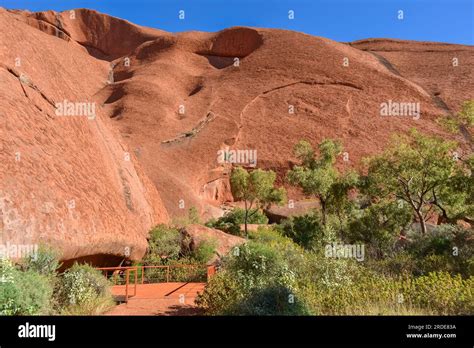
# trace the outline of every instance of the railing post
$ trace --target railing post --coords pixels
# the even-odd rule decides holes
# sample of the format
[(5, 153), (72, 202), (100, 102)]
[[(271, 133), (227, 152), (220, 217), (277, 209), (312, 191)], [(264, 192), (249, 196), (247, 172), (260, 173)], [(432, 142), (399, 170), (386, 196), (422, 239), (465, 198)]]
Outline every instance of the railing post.
[(144, 282), (144, 266), (141, 266), (141, 284), (145, 283)]
[(170, 271), (170, 267), (168, 264), (167, 269), (167, 273), (166, 280), (167, 278), (167, 283), (169, 283), (169, 275)]
[(138, 268), (137, 266), (134, 270), (135, 274), (135, 281), (134, 292), (134, 296), (136, 296), (137, 290), (138, 275), (137, 272)]
[(125, 302), (128, 303), (128, 293), (129, 277), (129, 269), (126, 269), (126, 281), (125, 298)]

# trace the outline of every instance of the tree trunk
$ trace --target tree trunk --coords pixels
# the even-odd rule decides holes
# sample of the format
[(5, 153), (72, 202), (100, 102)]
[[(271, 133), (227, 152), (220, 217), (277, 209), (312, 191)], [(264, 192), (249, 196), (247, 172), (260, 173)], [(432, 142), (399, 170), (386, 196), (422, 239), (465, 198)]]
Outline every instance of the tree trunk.
[(325, 227), (326, 223), (326, 204), (325, 200), (320, 199), (321, 206), (322, 218), (322, 223)]
[(421, 232), (423, 235), (426, 234), (427, 229), (426, 228), (426, 223), (420, 211), (417, 210), (416, 213), (420, 223), (421, 231)]
[(247, 203), (245, 200), (245, 211), (244, 228), (245, 238), (248, 238), (248, 226), (247, 228), (248, 220), (248, 210)]

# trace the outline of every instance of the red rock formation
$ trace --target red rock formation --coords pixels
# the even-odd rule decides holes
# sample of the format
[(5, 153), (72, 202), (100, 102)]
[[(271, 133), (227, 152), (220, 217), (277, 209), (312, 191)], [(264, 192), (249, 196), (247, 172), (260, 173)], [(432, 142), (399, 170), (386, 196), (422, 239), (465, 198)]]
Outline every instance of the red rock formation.
[[(423, 132), (449, 137), (434, 120), (441, 115), (458, 109), (462, 101), (474, 98), (473, 46), (391, 40), (365, 40), (347, 44), (290, 31), (270, 29), (232, 28), (216, 33), (191, 32), (174, 34), (142, 27), (93, 11), (81, 9), (74, 12), (74, 19), (69, 11), (34, 13), (0, 10), (0, 26), (4, 34), (0, 48), (0, 79), (2, 123), (1, 146), (1, 172), (0, 200), (4, 234), (17, 241), (42, 240), (61, 246), (69, 258), (101, 253), (119, 254), (125, 245), (133, 244), (134, 257), (143, 253), (147, 228), (174, 215), (184, 214), (193, 205), (205, 216), (217, 215), (219, 203), (231, 199), (227, 177), (231, 164), (218, 162), (218, 150), (257, 150), (257, 167), (270, 168), (278, 172), (280, 182), (293, 161), (292, 148), (302, 138), (315, 145), (325, 138), (341, 139), (349, 156), (349, 162), (339, 162), (341, 167), (357, 166), (361, 158), (382, 150), (393, 132), (405, 132), (414, 126)], [(93, 100), (99, 104), (97, 119), (56, 117), (51, 103), (63, 100)], [(389, 101), (420, 102), (422, 118), (380, 116), (380, 104)], [(53, 212), (43, 213), (41, 207), (51, 199)], [(70, 212), (64, 202), (75, 198), (76, 208)], [(123, 162), (124, 151), (131, 152), (131, 162)], [(16, 151), (22, 152), (21, 162), (15, 162)], [(459, 66), (453, 66), (452, 58), (459, 58)], [(21, 60), (21, 67), (14, 66), (18, 56)], [(298, 198), (292, 191), (289, 198)]]
[[(25, 14), (12, 14), (0, 8), (0, 27), (3, 34), (0, 49), (0, 88), (2, 95), (0, 102), (1, 123), (0, 148), (0, 199), (1, 243), (31, 244), (44, 243), (60, 248), (64, 259), (110, 254), (122, 257), (129, 253), (131, 258), (139, 258), (145, 253), (147, 232), (154, 224), (168, 221), (168, 215), (155, 188), (142, 169), (133, 153), (113, 128), (101, 105), (103, 101), (93, 96), (107, 85), (108, 63), (95, 58), (73, 40), (67, 41), (44, 33), (24, 23)], [(83, 116), (59, 116), (55, 114), (55, 104), (64, 101), (95, 102), (96, 119), (91, 120)], [(125, 152), (131, 153), (129, 162)]]
[(205, 242), (215, 243), (216, 247), (216, 255), (212, 258), (210, 262), (216, 262), (221, 257), (227, 254), (235, 247), (244, 243), (245, 243), (245, 239), (237, 236), (222, 232), (222, 231), (195, 224), (185, 226), (181, 231), (184, 237), (183, 240), (184, 247), (189, 250), (195, 250), (201, 243)]

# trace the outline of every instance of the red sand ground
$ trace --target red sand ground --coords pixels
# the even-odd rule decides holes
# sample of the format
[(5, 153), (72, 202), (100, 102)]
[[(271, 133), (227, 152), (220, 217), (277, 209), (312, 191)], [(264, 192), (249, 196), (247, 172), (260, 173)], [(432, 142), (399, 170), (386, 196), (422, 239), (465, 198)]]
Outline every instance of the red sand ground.
[[(406, 132), (413, 126), (425, 133), (464, 140), (445, 133), (435, 121), (441, 115), (458, 110), (462, 101), (474, 98), (474, 50), (472, 46), (380, 39), (343, 43), (291, 31), (235, 27), (215, 33), (192, 32), (173, 34), (140, 26), (89, 10), (75, 10), (75, 19), (70, 19), (70, 13), (9, 11), (0, 8), (0, 29), (3, 34), (0, 49), (0, 164), (0, 225), (3, 239), (15, 244), (42, 242), (61, 248), (65, 259), (94, 256), (105, 260), (112, 255), (123, 257), (128, 247), (134, 260), (145, 252), (147, 232), (152, 225), (168, 221), (170, 215), (183, 215), (194, 205), (205, 218), (221, 213), (219, 206), (231, 198), (228, 181), (229, 165), (216, 162), (219, 149), (257, 150), (257, 166), (278, 171), (280, 181), (294, 161), (291, 148), (302, 138), (315, 145), (327, 137), (341, 139), (351, 160), (339, 166), (357, 166), (362, 157), (381, 151), (394, 132)], [(97, 118), (92, 121), (84, 117), (55, 117), (54, 101), (72, 101), (90, 100), (97, 103)], [(380, 104), (389, 100), (421, 103), (421, 120), (414, 120), (408, 117), (380, 117)], [(69, 209), (66, 203), (73, 199), (76, 207)], [(124, 161), (124, 152), (130, 153), (131, 161)], [(295, 114), (288, 114), (289, 105), (294, 105)], [(289, 199), (301, 198), (291, 190)], [(231, 65), (236, 57), (240, 59), (240, 66)], [(460, 66), (453, 66), (452, 58), (458, 58)], [(21, 161), (15, 161), (16, 152), (21, 153)], [(184, 115), (179, 112), (180, 104), (185, 107)], [(342, 65), (346, 57), (350, 66)]]
[[(141, 284), (137, 285), (137, 290), (136, 295), (130, 298), (128, 303), (123, 303), (115, 307), (105, 315), (198, 315), (199, 311), (194, 304), (197, 294), (203, 291), (206, 283), (183, 283), (175, 282), (173, 283), (147, 284)], [(117, 296), (122, 296), (125, 292), (125, 285), (112, 286), (112, 293)], [(184, 303), (180, 303), (180, 295), (184, 299)], [(133, 285), (128, 288), (133, 294)]]

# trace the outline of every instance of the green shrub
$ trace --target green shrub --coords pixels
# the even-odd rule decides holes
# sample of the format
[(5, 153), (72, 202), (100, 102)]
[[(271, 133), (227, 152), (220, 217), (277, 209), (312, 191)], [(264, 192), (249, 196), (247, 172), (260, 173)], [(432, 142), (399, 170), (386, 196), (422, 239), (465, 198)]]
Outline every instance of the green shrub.
[(195, 302), (199, 307), (203, 309), (206, 315), (229, 315), (234, 307), (240, 302), (244, 300), (244, 296), (248, 291), (240, 284), (238, 279), (224, 269), (215, 274), (210, 280), (204, 291), (197, 296)]
[(292, 217), (283, 221), (278, 227), (282, 234), (292, 239), (293, 241), (306, 249), (312, 249), (317, 243), (322, 241), (324, 237), (324, 228), (319, 215), (314, 213)]
[(162, 224), (157, 226), (151, 230), (148, 242), (149, 246), (143, 261), (145, 265), (157, 265), (166, 263), (169, 260), (173, 260), (178, 259), (181, 251), (181, 241), (182, 239), (181, 234), (178, 229), (166, 226)]
[(217, 241), (215, 240), (204, 240), (192, 251), (190, 256), (193, 262), (191, 263), (207, 264), (216, 254)]
[(51, 248), (44, 246), (40, 246), (38, 252), (34, 255), (30, 255), (23, 260), (22, 265), (25, 270), (30, 270), (49, 277), (52, 278), (56, 276), (56, 272), (60, 266), (59, 259), (59, 253)]
[(270, 286), (258, 289), (250, 293), (248, 297), (236, 303), (234, 301), (234, 306), (228, 309), (227, 314), (234, 315), (250, 315), (254, 316), (285, 315), (307, 315), (311, 314), (309, 309), (303, 300), (296, 296), (293, 291), (282, 285), (270, 285)]
[(292, 240), (282, 235), (277, 227), (273, 227), (273, 225), (268, 225), (266, 226), (259, 226), (256, 231), (249, 231), (249, 239), (250, 239), (256, 242), (264, 243), (273, 243), (271, 244), (280, 243), (284, 243)]
[(343, 237), (350, 243), (363, 243), (369, 246), (369, 252), (374, 251), (373, 256), (381, 257), (392, 251), (393, 245), (400, 233), (411, 221), (412, 216), (410, 210), (404, 205), (400, 205), (396, 202), (380, 202), (358, 212), (350, 221)]
[(109, 290), (110, 285), (106, 278), (97, 270), (87, 265), (75, 264), (63, 274), (60, 279), (57, 286), (56, 298), (61, 311), (66, 314), (96, 314), (105, 309), (112, 304), (112, 297)]
[[(206, 223), (207, 227), (215, 228), (234, 235), (242, 235), (240, 225), (244, 224), (245, 220), (245, 210), (241, 208), (235, 208), (228, 212), (223, 216), (216, 220), (212, 219)], [(268, 224), (268, 218), (258, 209), (254, 209), (249, 211), (248, 224)]]
[(462, 279), (461, 275), (452, 276), (446, 272), (432, 272), (426, 276), (422, 276), (414, 279), (412, 287), (408, 288), (411, 290), (407, 295), (408, 299), (418, 305), (432, 309), (438, 314), (443, 315), (470, 315), (474, 314), (474, 276), (467, 279)]
[(472, 229), (468, 230), (457, 226), (445, 224), (437, 226), (432, 230), (423, 235), (419, 232), (411, 231), (408, 235), (410, 241), (406, 248), (416, 261), (417, 266), (414, 275), (425, 275), (431, 272), (438, 271), (444, 271), (453, 274), (460, 274), (466, 277), (474, 275), (474, 234)]
[[(223, 259), (223, 267), (210, 281), (202, 294), (198, 296), (197, 304), (203, 308), (207, 314), (230, 315), (245, 315), (250, 309), (241, 304), (257, 294), (266, 298), (273, 293), (278, 299), (282, 292), (264, 292), (266, 288), (276, 287), (280, 290), (280, 286), (292, 292), (296, 284), (296, 273), (293, 269), (298, 269), (297, 265), (300, 261), (301, 250), (290, 241), (265, 244), (254, 241), (250, 241), (238, 247)], [(272, 311), (268, 306), (272, 303), (270, 299), (265, 310), (269, 313)], [(273, 311), (277, 311), (279, 307), (275, 307)], [(285, 312), (290, 309), (285, 307)], [(259, 300), (255, 297), (254, 301)]]
[[(174, 260), (169, 263), (170, 267), (170, 281), (181, 282), (205, 282), (207, 278), (207, 267), (204, 265), (197, 265), (196, 260), (188, 257), (185, 257), (178, 260)], [(178, 267), (183, 264), (185, 267)], [(193, 267), (187, 267), (189, 265), (193, 265)], [(173, 266), (179, 266), (177, 267), (172, 267)]]
[(50, 302), (53, 291), (53, 287), (48, 277), (37, 273), (31, 270), (23, 272), (15, 268), (9, 260), (0, 258), (0, 315), (26, 315), (49, 314), (50, 308)]
[(416, 278), (406, 276), (394, 278), (386, 277), (367, 271), (354, 278), (350, 286), (328, 288), (322, 287), (320, 283), (308, 282), (301, 287), (302, 293), (313, 313), (320, 315), (375, 315), (426, 314), (451, 315), (470, 314), (474, 313), (474, 301), (473, 292), (474, 278), (463, 280), (459, 275), (454, 277), (444, 272), (433, 273)]
[(417, 261), (411, 254), (405, 251), (402, 251), (393, 255), (385, 257), (381, 259), (369, 259), (366, 264), (366, 268), (373, 270), (381, 275), (393, 277), (399, 276), (405, 274), (415, 275), (419, 275)]

